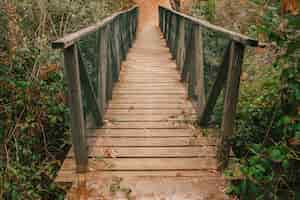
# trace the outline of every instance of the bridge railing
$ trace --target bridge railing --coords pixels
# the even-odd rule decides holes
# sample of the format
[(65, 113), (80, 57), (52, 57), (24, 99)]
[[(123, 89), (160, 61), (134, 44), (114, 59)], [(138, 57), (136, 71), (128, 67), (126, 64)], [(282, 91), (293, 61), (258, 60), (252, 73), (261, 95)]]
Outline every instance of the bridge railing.
[(114, 84), (119, 78), (121, 63), (125, 58), (128, 50), (131, 46), (136, 34), (137, 26), (138, 6), (131, 9), (117, 13), (105, 19), (94, 25), (68, 35), (52, 43), (53, 48), (63, 49), (65, 71), (69, 94), (69, 104), (71, 112), (71, 126), (73, 147), (75, 155), (76, 164), (78, 173), (87, 171), (88, 157), (88, 151), (85, 131), (87, 126), (98, 127), (103, 125), (104, 114), (107, 106), (107, 102), (112, 98), (112, 92)]
[(228, 164), (230, 149), (230, 139), (234, 131), (234, 122), (238, 98), (241, 70), (243, 62), (244, 52), (246, 46), (258, 46), (258, 41), (250, 38), (241, 34), (230, 31), (218, 26), (213, 25), (206, 21), (200, 20), (165, 7), (159, 6), (159, 25), (162, 32), (173, 57), (177, 63), (178, 69), (181, 73), (181, 79), (186, 83), (189, 97), (197, 107), (198, 115), (198, 124), (205, 127), (211, 123), (220, 123), (221, 127), (220, 136), (218, 144), (218, 151), (217, 155), (220, 169), (225, 168)]

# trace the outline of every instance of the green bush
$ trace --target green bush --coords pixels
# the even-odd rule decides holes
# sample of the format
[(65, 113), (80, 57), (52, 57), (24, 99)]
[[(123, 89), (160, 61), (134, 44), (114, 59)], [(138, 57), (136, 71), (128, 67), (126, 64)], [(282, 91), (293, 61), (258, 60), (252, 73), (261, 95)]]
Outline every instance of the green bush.
[[(300, 114), (299, 110), (300, 106), (300, 64), (299, 60), (300, 46), (300, 36), (295, 33), (300, 27), (299, 21), (300, 17), (287, 15), (283, 18), (279, 16), (280, 10), (280, 6), (278, 2), (270, 2), (261, 19), (261, 24), (256, 27), (257, 34), (265, 34), (269, 42), (275, 50), (273, 65), (260, 67), (258, 79), (253, 81), (247, 81), (241, 88), (241, 95), (239, 105), (239, 111), (237, 117), (237, 134), (232, 138), (233, 150), (239, 158), (240, 168), (240, 172), (245, 179), (231, 185), (228, 192), (237, 195), (243, 199), (300, 199), (299, 184), (300, 173), (299, 166), (300, 150), (299, 146)], [(260, 0), (255, 3), (265, 3)]]

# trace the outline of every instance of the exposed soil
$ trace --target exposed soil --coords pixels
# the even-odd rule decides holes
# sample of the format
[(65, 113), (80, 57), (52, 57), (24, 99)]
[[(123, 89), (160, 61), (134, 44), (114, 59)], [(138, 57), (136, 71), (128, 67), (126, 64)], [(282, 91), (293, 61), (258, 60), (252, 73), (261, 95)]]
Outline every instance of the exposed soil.
[(143, 31), (146, 28), (152, 25), (158, 25), (158, 7), (159, 5), (163, 5), (169, 7), (170, 7), (169, 0), (133, 0), (139, 7), (140, 8), (139, 19), (139, 31)]

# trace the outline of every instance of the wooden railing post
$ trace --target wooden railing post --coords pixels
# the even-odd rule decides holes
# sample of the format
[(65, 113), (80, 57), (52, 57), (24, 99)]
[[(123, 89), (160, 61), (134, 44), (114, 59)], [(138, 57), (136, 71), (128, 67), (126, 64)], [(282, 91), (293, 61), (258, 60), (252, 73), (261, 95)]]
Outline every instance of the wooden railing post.
[(198, 108), (198, 112), (202, 112), (203, 107), (204, 108), (206, 101), (205, 87), (204, 76), (204, 59), (203, 55), (204, 55), (203, 49), (203, 45), (202, 30), (201, 26), (196, 24), (195, 26), (194, 24), (194, 33), (195, 53), (195, 57), (194, 59), (196, 83), (196, 92), (198, 97), (197, 102)]
[(181, 18), (180, 17), (179, 26), (179, 33), (177, 53), (176, 60), (177, 65), (177, 69), (182, 70), (184, 62), (185, 48), (185, 19)]
[(243, 44), (237, 42), (233, 42), (231, 46), (229, 58), (229, 64), (227, 80), (226, 85), (225, 98), (223, 114), (222, 120), (221, 131), (221, 138), (218, 145), (218, 149), (217, 156), (219, 164), (219, 169), (223, 169), (227, 167), (229, 159), (231, 145), (230, 147), (230, 139), (233, 135), (234, 131), (234, 121), (235, 117), (239, 91), (240, 80), (241, 70), (243, 62), (244, 51), (245, 47)]
[(116, 71), (114, 75), (114, 79), (115, 81), (119, 80), (119, 76), (121, 64), (120, 47), (119, 33), (120, 34), (119, 28), (118, 19), (115, 19), (113, 23), (114, 28), (113, 29), (113, 40), (114, 56), (116, 68), (115, 69)]
[(171, 38), (170, 45), (172, 58), (176, 58), (177, 48), (177, 41), (178, 29), (178, 25), (177, 21), (178, 16), (176, 15), (172, 15), (171, 22), (172, 20), (172, 27)]
[(112, 29), (111, 24), (107, 24), (106, 27), (106, 32), (110, 34), (107, 34), (106, 43), (107, 41), (107, 48), (104, 50), (107, 51), (107, 65), (106, 82), (106, 96), (107, 102), (112, 99), (113, 81), (113, 69), (112, 71), (113, 66), (112, 45), (112, 39), (111, 41), (112, 36), (111, 31)]
[(68, 48), (64, 49), (64, 54), (66, 75), (69, 89), (69, 101), (71, 109), (71, 122), (72, 138), (73, 146), (76, 162), (77, 172), (86, 172), (88, 168), (88, 152), (86, 139), (85, 134), (85, 127), (83, 115), (83, 109), (81, 95), (80, 79), (79, 70), (78, 52), (75, 44), (68, 47)]
[(107, 76), (106, 78), (107, 70), (107, 30), (107, 26), (103, 27), (101, 31), (100, 44), (100, 50), (99, 55), (100, 59), (99, 68), (99, 86), (99, 105), (101, 105), (101, 109), (102, 113), (105, 113), (107, 98), (106, 92), (107, 86)]

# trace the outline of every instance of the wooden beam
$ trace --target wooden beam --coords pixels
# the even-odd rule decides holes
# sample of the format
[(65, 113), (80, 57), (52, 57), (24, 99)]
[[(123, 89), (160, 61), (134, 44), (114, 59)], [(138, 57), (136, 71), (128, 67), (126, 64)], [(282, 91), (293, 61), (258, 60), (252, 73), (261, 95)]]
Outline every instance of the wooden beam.
[(217, 156), (219, 169), (225, 169), (228, 165), (230, 150), (231, 147), (229, 142), (234, 133), (234, 123), (238, 99), (240, 80), (241, 71), (243, 62), (244, 51), (245, 47), (243, 44), (234, 42), (231, 47), (229, 61), (228, 78), (227, 78), (225, 98), (223, 114), (222, 120), (221, 131), (221, 137), (220, 141), (218, 145), (218, 151)]
[(77, 48), (74, 44), (64, 50), (64, 54), (66, 74), (69, 90), (69, 101), (71, 109), (71, 121), (72, 139), (74, 148), (74, 152), (76, 161), (77, 172), (86, 172), (88, 169), (88, 157), (87, 144), (85, 134), (85, 128), (83, 116), (83, 111), (80, 81), (79, 70), (78, 55)]
[(92, 33), (101, 28), (112, 22), (116, 17), (118, 17), (123, 14), (131, 12), (139, 8), (137, 6), (133, 6), (133, 7), (129, 9), (124, 11), (118, 12), (102, 20), (94, 25), (88, 27), (76, 32), (69, 34), (64, 37), (53, 42), (52, 43), (52, 48), (66, 48), (72, 45), (77, 41), (88, 34)]
[(185, 47), (185, 19), (181, 18), (179, 18), (179, 33), (177, 53), (176, 52), (177, 58), (176, 56), (177, 70), (178, 68), (181, 72), (184, 63)]
[(210, 93), (207, 101), (201, 112), (199, 112), (199, 118), (198, 122), (200, 126), (206, 126), (209, 120), (215, 106), (218, 98), (223, 88), (224, 88), (227, 77), (227, 74), (229, 66), (229, 59), (230, 53), (233, 43), (231, 41), (227, 48), (225, 54), (223, 58), (223, 61), (220, 67), (219, 66), (219, 71), (213, 86)]
[(196, 88), (196, 94), (198, 98), (197, 101), (198, 108), (198, 112), (202, 112), (203, 109), (206, 102), (205, 86), (204, 75), (204, 57), (203, 43), (202, 30), (201, 26), (199, 26), (195, 25), (194, 30), (194, 34), (195, 52), (195, 56), (194, 60), (195, 64), (195, 68)]
[(192, 23), (197, 24), (212, 31), (217, 32), (223, 34), (230, 39), (243, 44), (255, 47), (259, 46), (258, 45), (258, 41), (242, 34), (228, 30), (216, 25), (214, 25), (206, 21), (190, 16), (187, 15), (176, 11), (170, 8), (160, 6), (165, 12), (169, 12), (176, 15), (181, 17), (192, 22)]

